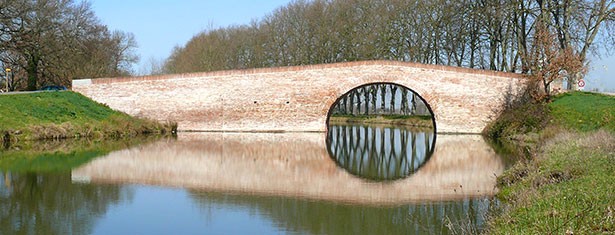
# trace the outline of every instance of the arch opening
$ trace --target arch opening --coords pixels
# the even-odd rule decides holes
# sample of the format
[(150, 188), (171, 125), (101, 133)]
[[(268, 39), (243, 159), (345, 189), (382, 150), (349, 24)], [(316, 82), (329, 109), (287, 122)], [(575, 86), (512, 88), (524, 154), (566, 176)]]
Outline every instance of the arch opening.
[(357, 87), (340, 96), (335, 103), (331, 106), (327, 120), (327, 149), (331, 158), (335, 161), (337, 165), (355, 176), (372, 181), (389, 181), (405, 178), (417, 172), (429, 159), (434, 151), (436, 139), (436, 124), (432, 109), (418, 93), (402, 85), (391, 83), (373, 83)]

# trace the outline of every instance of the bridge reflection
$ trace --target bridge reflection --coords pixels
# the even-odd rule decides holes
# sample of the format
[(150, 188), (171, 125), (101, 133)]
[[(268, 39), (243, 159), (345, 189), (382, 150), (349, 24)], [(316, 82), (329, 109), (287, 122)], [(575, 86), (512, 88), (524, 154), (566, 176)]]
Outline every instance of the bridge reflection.
[[(480, 136), (438, 136), (438, 144), (429, 160), (422, 164), (428, 157), (415, 157), (415, 164), (409, 156), (404, 160), (386, 160), (396, 164), (403, 161), (407, 173), (422, 165), (421, 170), (403, 179), (385, 183), (367, 182), (338, 167), (328, 154), (324, 133), (289, 133), (281, 134), (259, 133), (195, 133), (180, 135), (177, 140), (167, 140), (111, 153), (72, 171), (72, 179), (84, 182), (115, 183), (132, 183), (186, 188), (214, 192), (231, 192), (262, 195), (277, 195), (358, 204), (397, 205), (411, 202), (453, 200), (494, 195), (495, 176), (504, 171), (504, 163)], [(415, 138), (417, 143), (431, 138)], [(401, 146), (397, 144), (396, 151), (401, 154)], [(395, 141), (399, 143), (404, 135)]]
[(327, 136), (327, 148), (331, 157), (336, 161), (338, 165), (354, 175), (363, 178), (376, 181), (383, 181), (400, 179), (408, 176), (414, 173), (427, 162), (433, 153), (435, 142), (435, 134), (433, 129), (425, 128), (421, 129), (415, 128), (405, 128), (381, 126), (355, 125), (330, 125)]

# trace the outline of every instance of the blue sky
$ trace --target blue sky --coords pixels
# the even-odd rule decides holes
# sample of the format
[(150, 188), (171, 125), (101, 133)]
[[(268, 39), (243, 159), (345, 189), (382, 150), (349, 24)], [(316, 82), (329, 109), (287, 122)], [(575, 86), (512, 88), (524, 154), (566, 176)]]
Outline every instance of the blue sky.
[(615, 52), (614, 55), (606, 56), (602, 56), (602, 58), (596, 58), (594, 57), (590, 58), (590, 62), (589, 71), (587, 77), (587, 83), (588, 88), (598, 88), (602, 91), (603, 90), (607, 90), (611, 92), (615, 93)]
[[(141, 61), (135, 68), (136, 73), (142, 71), (147, 65), (151, 58), (161, 61), (167, 58), (175, 46), (182, 46), (196, 34), (204, 30), (235, 25), (248, 24), (251, 20), (260, 18), (269, 14), (279, 7), (288, 4), (292, 0), (227, 0), (221, 1), (215, 0), (91, 0), (92, 7), (99, 19), (112, 30), (120, 30), (133, 33), (139, 45), (138, 51)], [(605, 56), (601, 59), (593, 58), (587, 80), (588, 88), (604, 88), (615, 91), (615, 55)]]
[(139, 47), (137, 51), (141, 59), (140, 63), (134, 68), (137, 73), (148, 63), (151, 57), (161, 61), (168, 57), (175, 46), (182, 46), (195, 35), (203, 30), (236, 25), (249, 24), (251, 20), (261, 18), (269, 14), (279, 7), (286, 5), (292, 0), (268, 0), (264, 1), (246, 0), (227, 0), (221, 1), (215, 0), (91, 0), (92, 8), (100, 20), (112, 30), (120, 30), (133, 33), (137, 41)]

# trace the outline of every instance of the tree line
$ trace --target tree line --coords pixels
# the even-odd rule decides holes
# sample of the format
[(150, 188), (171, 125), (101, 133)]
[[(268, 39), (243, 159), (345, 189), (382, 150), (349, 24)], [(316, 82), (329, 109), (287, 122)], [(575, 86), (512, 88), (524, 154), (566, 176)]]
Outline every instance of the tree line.
[(137, 46), (133, 34), (121, 31), (112, 31), (102, 24), (92, 11), (90, 3), (86, 1), (62, 0), (0, 0), (0, 62), (3, 68), (10, 68), (11, 72), (7, 73), (2, 69), (3, 77), (9, 76), (11, 90), (34, 90), (45, 85), (69, 85), (72, 79), (83, 78), (129, 75), (133, 64), (139, 60), (134, 50)]
[(373, 84), (355, 88), (340, 98), (335, 104), (332, 109), (332, 115), (362, 115), (366, 116), (371, 115), (413, 115), (430, 116), (432, 115), (423, 101), (416, 93), (404, 87), (394, 84), (381, 83), (379, 84)]
[[(439, 0), (422, 1), (412, 0), (297, 0), (250, 24), (207, 30), (196, 35), (184, 46), (176, 47), (164, 64), (162, 72), (173, 73), (297, 65), (383, 59), (456, 66), (529, 74), (537, 70), (536, 65), (546, 59), (537, 58), (540, 45), (534, 43), (542, 28), (560, 51), (570, 51), (581, 64), (586, 65), (588, 53), (596, 52), (603, 47), (612, 48), (615, 44), (615, 0), (461, 0), (457, 1)], [(571, 80), (580, 78), (584, 74), (575, 70), (568, 74)]]

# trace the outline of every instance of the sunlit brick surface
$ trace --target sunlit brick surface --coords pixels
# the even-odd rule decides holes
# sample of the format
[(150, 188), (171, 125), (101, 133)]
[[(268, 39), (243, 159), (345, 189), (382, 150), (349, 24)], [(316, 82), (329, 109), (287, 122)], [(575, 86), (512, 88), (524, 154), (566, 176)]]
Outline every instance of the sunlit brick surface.
[(365, 84), (382, 82), (399, 84), (408, 87), (423, 97), (431, 107), (435, 115), (438, 132), (480, 133), (508, 94), (515, 94), (524, 80), (520, 75), (481, 70), (390, 61), (365, 61), (333, 64), (242, 70), (140, 77), (95, 79), (74, 81), (72, 89), (112, 108), (133, 115), (164, 121), (177, 121), (181, 130), (222, 131), (325, 131), (328, 110), (339, 97), (352, 89)]

